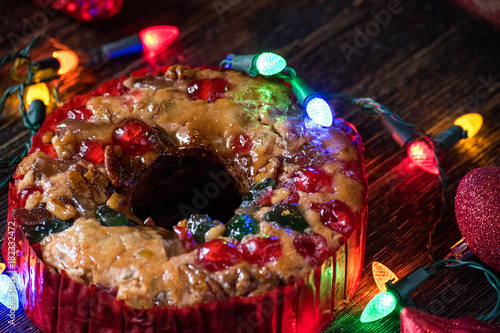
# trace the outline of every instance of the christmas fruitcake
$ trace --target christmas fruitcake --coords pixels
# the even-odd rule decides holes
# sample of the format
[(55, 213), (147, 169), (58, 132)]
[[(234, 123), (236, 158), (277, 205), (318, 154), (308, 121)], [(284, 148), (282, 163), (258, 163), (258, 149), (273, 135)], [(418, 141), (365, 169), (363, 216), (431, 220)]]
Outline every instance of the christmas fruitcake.
[[(359, 280), (363, 259), (367, 206), (367, 185), (362, 162), (361, 141), (353, 126), (341, 119), (335, 119), (331, 127), (322, 127), (307, 117), (288, 84), (277, 78), (252, 77), (236, 71), (195, 68), (177, 65), (149, 71), (141, 70), (104, 84), (94, 92), (75, 97), (49, 115), (33, 140), (31, 152), (19, 163), (10, 192), (9, 220), (16, 225), (16, 267), (20, 277), (19, 284), (27, 289), (20, 299), (29, 317), (44, 331), (82, 331), (108, 329), (116, 331), (150, 328), (154, 331), (198, 331), (202, 321), (207, 332), (236, 332), (238, 328), (281, 332), (324, 327), (351, 296)], [(274, 299), (272, 309), (266, 312), (261, 304), (265, 299)], [(248, 309), (255, 309), (255, 320), (248, 317)]]

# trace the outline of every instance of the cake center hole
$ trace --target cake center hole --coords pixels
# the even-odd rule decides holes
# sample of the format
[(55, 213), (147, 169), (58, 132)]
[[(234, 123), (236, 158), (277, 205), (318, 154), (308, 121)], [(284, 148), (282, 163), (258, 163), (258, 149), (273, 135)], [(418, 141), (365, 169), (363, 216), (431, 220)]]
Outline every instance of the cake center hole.
[(152, 218), (156, 225), (170, 229), (179, 221), (188, 217), (192, 214), (208, 214), (211, 218), (226, 222), (234, 215), (234, 211), (241, 203), (241, 184), (237, 184), (234, 178), (229, 174), (221, 160), (213, 153), (208, 150), (200, 149), (186, 149), (161, 155), (145, 170), (140, 174), (133, 189), (131, 201), (134, 213), (141, 219)]

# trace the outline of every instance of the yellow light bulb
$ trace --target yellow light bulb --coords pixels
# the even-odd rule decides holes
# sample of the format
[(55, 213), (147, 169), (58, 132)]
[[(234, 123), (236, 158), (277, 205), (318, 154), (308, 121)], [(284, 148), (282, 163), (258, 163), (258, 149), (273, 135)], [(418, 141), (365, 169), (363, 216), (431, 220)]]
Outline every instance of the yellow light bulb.
[(50, 101), (50, 95), (49, 90), (46, 84), (44, 83), (38, 83), (27, 88), (26, 97), (26, 102), (29, 106), (31, 104), (33, 100), (38, 99), (42, 101), (45, 105), (48, 105)]
[(378, 262), (373, 262), (372, 265), (372, 270), (374, 279), (376, 284), (378, 288), (381, 292), (387, 291), (386, 284), (389, 281), (395, 282), (398, 281), (398, 277), (388, 268), (384, 265)]
[(60, 50), (53, 52), (52, 56), (58, 60), (60, 64), (60, 67), (57, 73), (57, 74), (62, 75), (69, 72), (74, 70), (77, 68), (79, 61), (78, 57), (76, 53), (70, 50)]
[(460, 117), (455, 120), (454, 125), (456, 125), (462, 127), (466, 132), (467, 130), (468, 138), (471, 138), (477, 134), (481, 127), (483, 122), (483, 119), (481, 115), (477, 113), (470, 113), (464, 115)]

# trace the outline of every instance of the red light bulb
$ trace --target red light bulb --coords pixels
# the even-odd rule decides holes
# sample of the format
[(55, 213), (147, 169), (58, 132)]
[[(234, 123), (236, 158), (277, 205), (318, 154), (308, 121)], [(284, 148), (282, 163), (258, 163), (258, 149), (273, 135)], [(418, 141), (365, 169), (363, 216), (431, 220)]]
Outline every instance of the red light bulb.
[(160, 26), (153, 26), (145, 29), (141, 31), (139, 35), (144, 48), (145, 53), (149, 56), (154, 56), (166, 49), (169, 44), (178, 36), (179, 32), (178, 28), (173, 26), (162, 25)]
[(407, 154), (411, 161), (416, 165), (425, 171), (432, 174), (437, 175), (439, 174), (439, 170), (436, 163), (435, 158), (434, 150), (426, 143), (422, 141), (415, 141), (409, 145), (407, 150)]

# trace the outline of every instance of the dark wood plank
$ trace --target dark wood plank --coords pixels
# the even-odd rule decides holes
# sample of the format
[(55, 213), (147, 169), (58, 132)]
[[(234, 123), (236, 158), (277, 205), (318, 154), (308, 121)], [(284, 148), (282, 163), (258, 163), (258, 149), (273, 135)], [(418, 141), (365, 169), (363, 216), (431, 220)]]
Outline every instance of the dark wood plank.
[[(460, 115), (472, 111), (481, 113), (486, 121), (477, 137), (460, 143), (446, 153), (442, 162), (449, 178), (449, 210), (444, 231), (435, 241), (438, 257), (444, 257), (450, 248), (460, 237), (453, 210), (455, 192), (461, 178), (469, 171), (482, 165), (500, 165), (500, 84), (494, 83), (486, 90), (482, 85), (483, 79), (500, 81), (500, 34), (465, 14), (447, 2), (426, 0), (402, 2), (383, 26), (379, 26), (363, 45), (355, 43), (359, 29), (376, 26), (373, 13), (389, 9), (390, 0), (341, 1), (227, 1), (126, 1), (121, 13), (110, 20), (94, 23), (78, 22), (64, 15), (42, 11), (27, 0), (0, 2), (0, 56), (22, 48), (27, 40), (44, 30), (54, 40), (76, 50), (90, 50), (154, 24), (171, 24), (179, 27), (181, 34), (171, 47), (155, 60), (160, 64), (182, 63), (196, 65), (217, 65), (227, 53), (252, 53), (264, 50), (273, 50), (285, 56), (292, 67), (317, 90), (327, 94), (340, 92), (372, 97), (408, 121), (417, 124), (434, 136), (446, 128)], [(396, 332), (400, 322), (397, 315), (369, 325), (359, 324), (359, 316), (364, 306), (376, 293), (371, 271), (371, 261), (381, 261), (401, 276), (421, 265), (429, 264), (425, 246), (429, 229), (439, 216), (441, 204), (439, 183), (436, 177), (408, 167), (404, 152), (394, 143), (377, 118), (341, 101), (331, 100), (339, 116), (344, 117), (357, 127), (365, 142), (365, 156), (370, 187), (370, 209), (365, 270), (358, 290), (352, 302), (326, 332)], [(496, 296), (481, 274), (465, 269), (441, 271), (414, 294), (416, 307), (441, 316), (452, 317), (476, 316), (488, 312), (494, 304)], [(103, 66), (87, 69), (65, 84), (61, 95), (63, 99), (94, 89), (102, 82), (148, 65), (145, 59), (134, 57), (115, 61)], [(0, 157), (16, 156), (27, 137), (13, 99), (0, 119)], [(38, 332), (21, 312), (17, 311), (15, 329), (1, 321), (0, 332)], [(0, 242), (4, 239), (7, 204), (6, 189), (0, 189)], [(45, 42), (33, 51), (34, 58), (41, 58), (49, 54), (51, 43)], [(6, 69), (0, 70), (0, 91), (11, 85)], [(347, 59), (340, 46), (347, 44), (358, 47)], [(225, 12), (216, 9), (220, 3), (233, 5)], [(0, 318), (6, 318), (6, 309), (0, 305)], [(12, 169), (0, 171), (0, 177), (4, 177)], [(500, 325), (498, 318), (492, 321)]]

